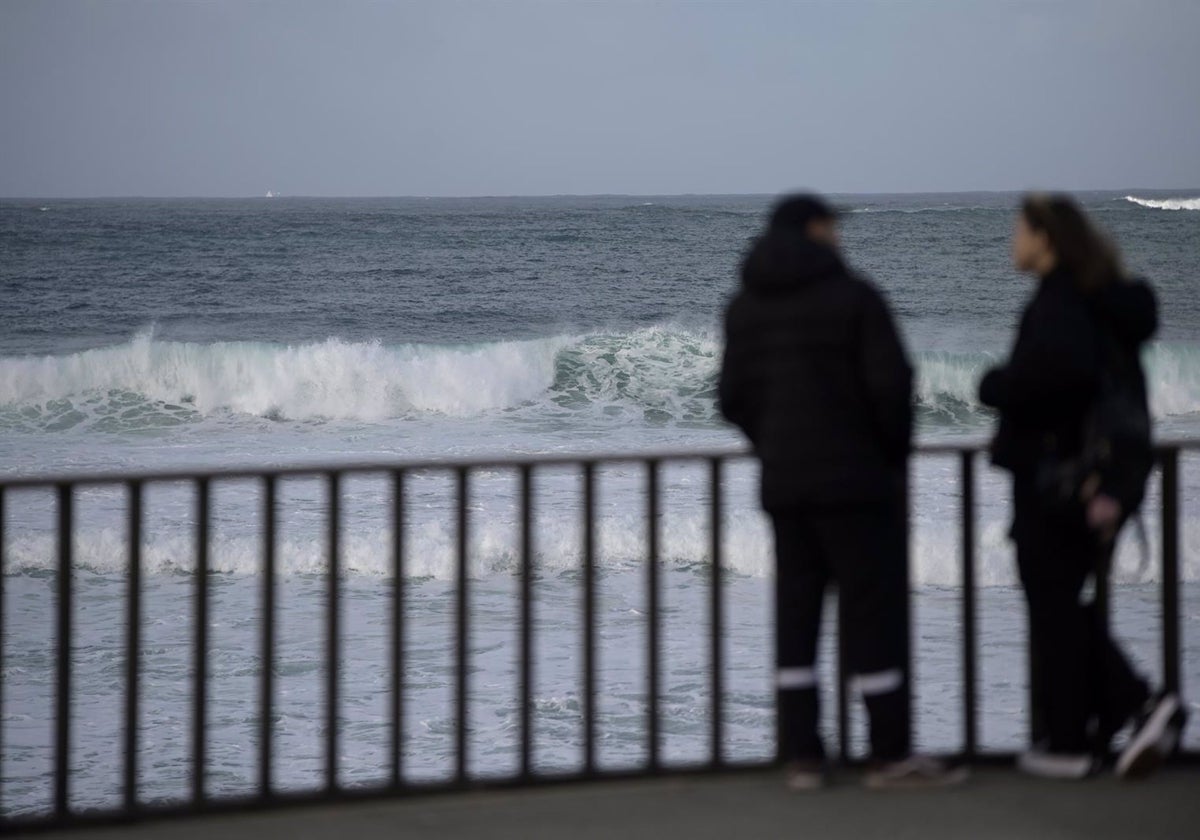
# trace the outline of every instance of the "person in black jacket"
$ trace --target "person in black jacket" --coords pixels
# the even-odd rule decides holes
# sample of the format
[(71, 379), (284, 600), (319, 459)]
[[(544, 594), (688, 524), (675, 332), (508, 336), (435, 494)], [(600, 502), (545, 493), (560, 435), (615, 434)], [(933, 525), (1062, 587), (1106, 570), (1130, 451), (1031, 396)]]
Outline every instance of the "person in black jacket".
[(751, 247), (742, 266), (742, 285), (727, 308), (719, 396), (721, 412), (747, 435), (762, 464), (761, 502), (773, 521), (776, 539), (777, 677), (781, 756), (788, 762), (790, 787), (802, 790), (821, 786), (825, 779), (824, 749), (818, 734), (819, 709), (815, 663), (823, 596), (832, 580), (838, 584), (850, 668), (869, 713), (873, 766), (864, 780), (873, 787), (948, 783), (962, 777), (929, 758), (911, 755), (907, 631), (906, 536), (902, 501), (912, 432), (912, 371), (885, 301), (873, 285), (849, 272), (839, 255), (835, 214), (821, 199), (796, 195), (777, 204), (765, 233)]
[(1146, 775), (1173, 748), (1183, 724), (1180, 700), (1174, 693), (1152, 694), (1111, 639), (1093, 604), (1080, 604), (1088, 575), (1107, 573), (1116, 533), (1143, 496), (1144, 475), (1115, 469), (1102, 471), (1062, 498), (1055, 468), (1083, 460), (1086, 417), (1099, 395), (1109, 340), (1131, 359), (1143, 405), (1146, 391), (1136, 351), (1156, 330), (1156, 303), (1148, 285), (1124, 279), (1114, 249), (1096, 232), (1073, 200), (1064, 196), (1030, 196), (1018, 216), (1012, 248), (1016, 267), (1041, 278), (1036, 292), (1021, 320), (1017, 340), (1007, 363), (988, 372), (980, 384), (980, 401), (1000, 411), (1000, 425), (992, 446), (992, 461), (1013, 474), (1014, 518), (1011, 533), (1017, 547), (1017, 563), (1029, 610), (1035, 731), (1044, 728), (1033, 748), (1021, 756), (1020, 768), (1037, 775), (1081, 779), (1096, 770), (1095, 757), (1107, 752), (1112, 736), (1131, 720), (1135, 730), (1116, 765), (1122, 776)]

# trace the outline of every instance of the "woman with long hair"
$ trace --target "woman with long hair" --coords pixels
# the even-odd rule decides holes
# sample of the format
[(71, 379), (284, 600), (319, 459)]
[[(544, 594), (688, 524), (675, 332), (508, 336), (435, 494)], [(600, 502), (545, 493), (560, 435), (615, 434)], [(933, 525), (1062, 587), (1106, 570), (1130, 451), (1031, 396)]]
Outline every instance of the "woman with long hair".
[(1020, 767), (1031, 774), (1060, 778), (1083, 778), (1095, 772), (1114, 735), (1131, 723), (1131, 734), (1117, 761), (1116, 772), (1125, 778), (1148, 775), (1176, 745), (1185, 719), (1182, 705), (1175, 693), (1152, 692), (1114, 643), (1093, 604), (1081, 602), (1089, 575), (1107, 575), (1116, 535), (1144, 494), (1145, 473), (1098, 468), (1074, 484), (1064, 466), (1088, 462), (1088, 424), (1098, 403), (1114, 351), (1128, 360), (1143, 409), (1146, 391), (1137, 352), (1157, 328), (1156, 302), (1148, 285), (1126, 278), (1114, 246), (1095, 229), (1073, 198), (1060, 195), (1030, 195), (1021, 203), (1011, 247), (1015, 268), (1038, 278), (1037, 288), (1022, 317), (1015, 346), (1007, 363), (988, 372), (980, 386), (980, 400), (1000, 413), (999, 429), (992, 446), (992, 462), (1012, 473), (1014, 517), (1011, 531), (1029, 613), (1035, 743), (1020, 759)]

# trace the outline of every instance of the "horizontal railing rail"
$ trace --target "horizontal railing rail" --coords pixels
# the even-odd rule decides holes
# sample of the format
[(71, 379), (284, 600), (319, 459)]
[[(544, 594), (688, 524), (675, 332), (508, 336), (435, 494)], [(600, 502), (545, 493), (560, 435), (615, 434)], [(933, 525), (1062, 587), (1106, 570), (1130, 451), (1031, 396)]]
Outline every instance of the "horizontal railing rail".
[[(94, 472), (0, 475), (0, 489), (10, 489), (72, 485), (123, 484), (131, 482), (162, 482), (228, 479), (279, 478), (310, 476), (329, 473), (358, 474), (466, 469), (473, 470), (516, 468), (526, 465), (539, 468), (577, 466), (587, 463), (601, 464), (644, 463), (649, 461), (670, 462), (691, 462), (751, 458), (754, 453), (743, 447), (720, 448), (577, 453), (479, 456), (463, 458), (443, 458), (324, 462), (317, 462), (275, 467), (268, 466), (176, 469), (148, 471)], [(914, 448), (915, 456), (950, 456), (969, 452), (979, 454), (987, 451), (986, 441), (968, 439), (955, 441), (923, 442)], [(1155, 447), (1159, 459), (1173, 452), (1200, 451), (1200, 439), (1168, 438), (1158, 442)]]
[[(725, 464), (752, 457), (745, 449), (696, 450), (312, 464), (278, 467), (0, 477), (0, 610), (4, 607), (6, 503), (15, 491), (49, 487), (55, 492), (56, 533), (52, 806), (50, 812), (12, 816), (0, 799), (0, 828), (36, 829), (221, 810), (591, 779), (768, 767), (773, 761), (735, 762), (725, 755), (725, 699), (723, 641), (726, 637), (722, 527)], [(102, 811), (72, 807), (72, 711), (77, 701), (72, 678), (76, 489), (98, 485), (125, 488), (128, 535), (124, 641), (124, 697), (120, 806)], [(190, 800), (182, 804), (160, 805), (143, 801), (139, 787), (139, 653), (143, 642), (142, 559), (146, 487), (184, 481), (195, 487), (196, 569), (192, 599)], [(262, 630), (257, 704), (257, 792), (248, 796), (212, 796), (207, 788), (208, 684), (212, 502), (214, 484), (230, 479), (262, 482), (262, 587), (258, 607)], [(317, 792), (299, 793), (276, 789), (273, 783), (276, 632), (280, 480), (297, 477), (320, 478), (326, 488), (324, 669), (324, 784)], [(390, 476), (391, 572), (388, 612), (389, 678), (387, 782), (375, 787), (343, 786), (338, 779), (342, 604), (343, 484), (346, 477), (363, 474)], [(452, 777), (444, 782), (419, 782), (406, 776), (404, 762), (406, 599), (405, 521), (407, 476), (432, 470), (453, 476), (454, 575), (452, 604), (454, 645)], [(599, 469), (618, 463), (644, 466), (645, 587), (646, 609), (644, 765), (632, 770), (603, 770), (597, 760), (597, 478)], [(517, 772), (500, 779), (470, 773), (470, 547), (472, 477), (479, 471), (509, 470), (517, 479), (518, 578), (517, 597)], [(543, 774), (534, 769), (532, 721), (534, 678), (535, 473), (560, 468), (578, 469), (582, 528), (579, 691), (583, 762), (577, 772)], [(685, 463), (706, 465), (708, 522), (707, 679), (711, 705), (708, 759), (698, 765), (671, 764), (662, 758), (661, 563), (662, 466)], [(922, 444), (920, 456), (957, 458), (961, 500), (962, 747), (955, 755), (973, 763), (1007, 760), (1011, 755), (981, 750), (979, 737), (976, 542), (977, 467), (983, 444), (974, 441)], [(1180, 452), (1200, 449), (1200, 440), (1161, 442), (1162, 675), (1165, 688), (1180, 688), (1181, 650), (1179, 619)], [(840, 654), (837, 658), (838, 738), (843, 758), (848, 758), (847, 687)], [(0, 636), (0, 709), (8, 695)], [(0, 634), (11, 632), (10, 621), (0, 611)], [(0, 742), (0, 779), (9, 757)], [(1188, 752), (1182, 760), (1200, 762), (1200, 753)], [(1106, 599), (1108, 589), (1101, 584), (1096, 597)]]

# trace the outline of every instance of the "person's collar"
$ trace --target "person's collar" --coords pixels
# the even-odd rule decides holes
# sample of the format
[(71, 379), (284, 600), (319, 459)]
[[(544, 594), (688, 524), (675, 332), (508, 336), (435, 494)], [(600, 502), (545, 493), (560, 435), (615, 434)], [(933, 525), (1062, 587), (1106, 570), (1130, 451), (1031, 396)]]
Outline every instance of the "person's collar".
[(1073, 281), (1071, 273), (1064, 267), (1060, 264), (1056, 264), (1050, 271), (1041, 276), (1042, 282), (1047, 285), (1051, 286), (1072, 285)]

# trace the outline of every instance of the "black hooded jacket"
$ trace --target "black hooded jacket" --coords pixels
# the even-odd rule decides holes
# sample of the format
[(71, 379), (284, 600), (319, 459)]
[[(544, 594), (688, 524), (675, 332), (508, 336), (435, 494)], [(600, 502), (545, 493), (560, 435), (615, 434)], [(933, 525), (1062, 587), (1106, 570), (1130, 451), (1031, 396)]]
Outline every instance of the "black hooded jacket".
[[(1048, 456), (1068, 459), (1080, 455), (1086, 415), (1097, 395), (1106, 361), (1104, 337), (1105, 331), (1123, 352), (1135, 354), (1157, 329), (1157, 304), (1152, 290), (1143, 282), (1119, 282), (1093, 295), (1083, 295), (1070, 275), (1058, 270), (1044, 278), (1022, 317), (1016, 343), (1007, 364), (989, 371), (980, 384), (980, 401), (1000, 411), (1000, 425), (992, 446), (992, 462), (1011, 471), (1018, 482), (1032, 482), (1041, 461)], [(1140, 496), (1140, 489), (1104, 485), (1101, 490), (1125, 502)], [(1139, 364), (1135, 366), (1138, 388), (1145, 394), (1145, 384)]]
[(742, 287), (728, 306), (725, 322), (725, 348), (719, 386), (720, 408), (725, 416), (744, 431), (762, 462), (762, 502), (769, 511), (794, 506), (872, 502), (893, 498), (903, 478), (912, 435), (912, 371), (885, 301), (872, 284), (849, 273), (835, 250), (796, 234), (772, 231), (755, 243), (742, 265)]

